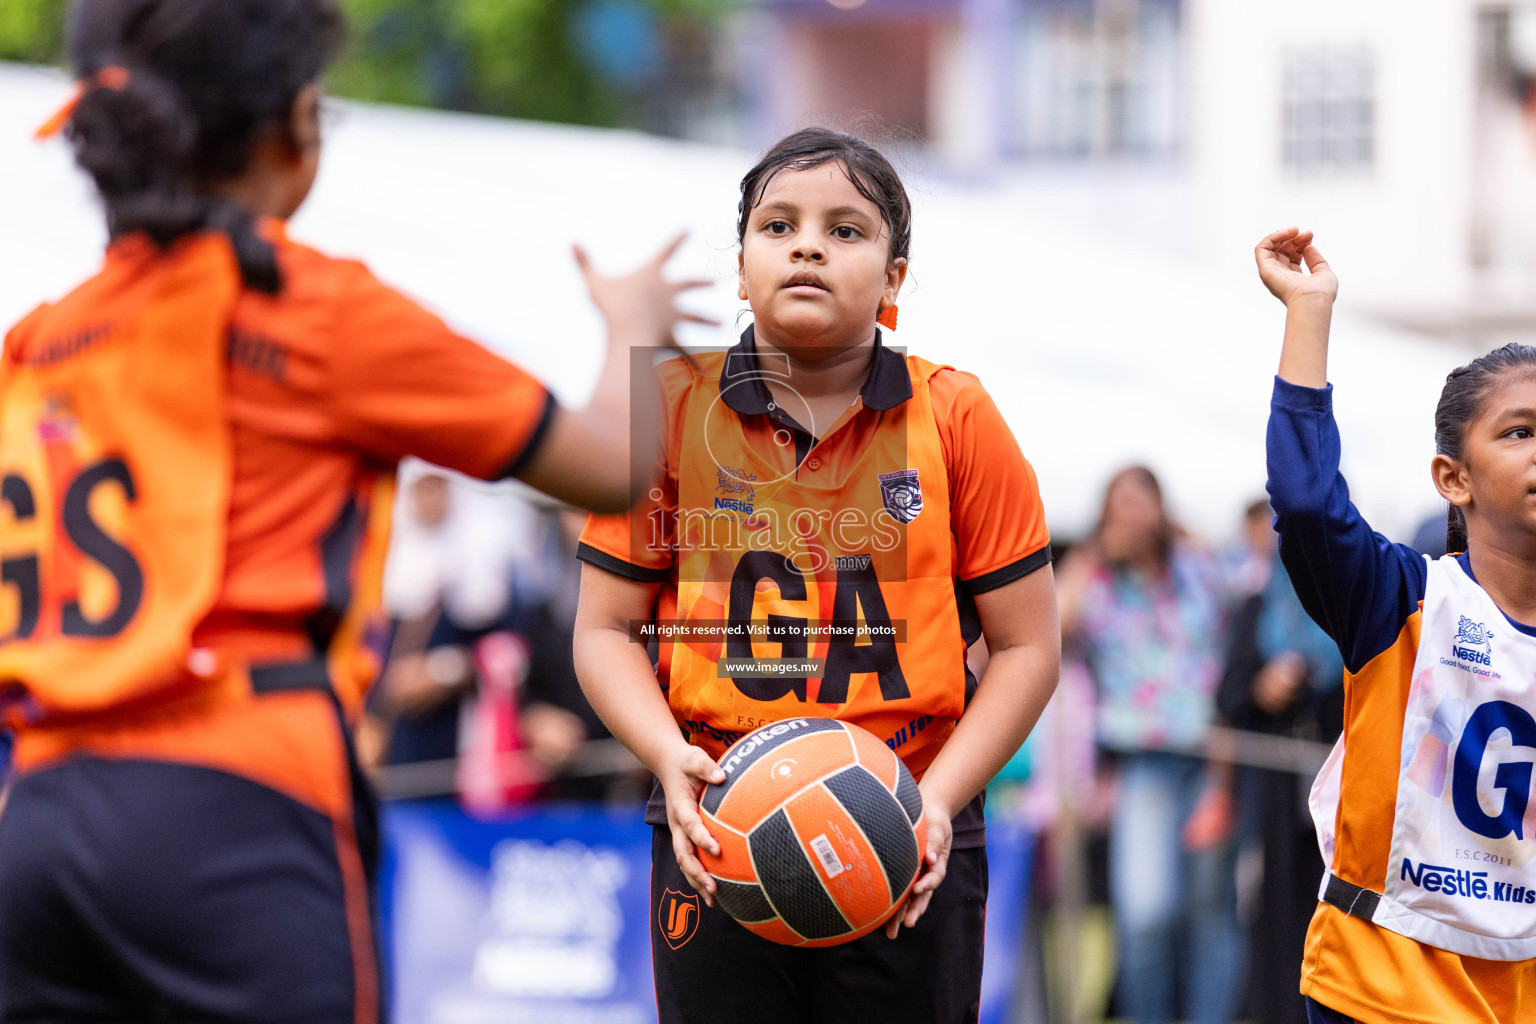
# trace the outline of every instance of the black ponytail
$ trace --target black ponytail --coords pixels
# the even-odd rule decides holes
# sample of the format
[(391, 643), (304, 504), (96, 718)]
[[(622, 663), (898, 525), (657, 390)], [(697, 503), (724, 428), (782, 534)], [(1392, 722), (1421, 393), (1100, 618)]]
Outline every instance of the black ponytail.
[[(302, 88), (316, 81), (341, 44), (345, 26), (334, 0), (75, 0), (70, 15), (70, 50), (84, 89), (66, 130), (79, 165), (96, 181), (112, 238), (141, 231), (162, 247), (199, 230), (218, 230), (228, 235), (248, 286), (275, 294), (282, 286), (273, 246), (258, 235), (253, 215), (235, 202), (213, 194), (209, 186), (246, 171), (256, 142), (269, 131), (288, 132), (292, 106)], [(118, 67), (127, 73), (123, 81), (102, 82), (100, 72)]]
[[(1510, 372), (1536, 372), (1536, 347), (1510, 343), (1452, 371), (1447, 377), (1435, 412), (1435, 444), (1437, 453), (1455, 460), (1462, 460), (1467, 427), (1483, 413), (1488, 398), (1501, 379)], [(1447, 516), (1447, 552), (1464, 551), (1467, 545), (1465, 514), (1459, 506), (1449, 505)]]

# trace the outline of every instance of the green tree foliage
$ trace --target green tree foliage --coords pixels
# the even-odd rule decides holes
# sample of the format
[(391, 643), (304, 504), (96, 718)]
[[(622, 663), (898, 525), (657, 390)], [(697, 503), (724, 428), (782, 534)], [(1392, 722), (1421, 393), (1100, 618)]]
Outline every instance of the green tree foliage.
[(569, 28), (576, 4), (570, 0), (457, 0), (459, 20), (456, 28), (474, 94), (472, 105), (477, 109), (533, 119), (596, 124), (615, 124), (621, 115), (620, 99), (604, 86), (576, 57), (571, 46)]
[[(338, 0), (348, 15), (351, 31), (347, 49), (328, 76), (328, 89), (339, 95), (376, 101), (467, 110), (533, 119), (602, 125), (622, 123), (636, 102), (634, 82), (622, 85), (604, 77), (578, 50), (575, 27), (583, 12), (601, 0)], [(62, 61), (66, 0), (0, 0), (0, 59), (55, 63)], [(694, 32), (719, 18), (736, 0), (623, 0), (649, 12), (666, 31)]]
[[(631, 98), (619, 85), (605, 79), (578, 53), (574, 27), (583, 10), (595, 0), (342, 0), (353, 25), (348, 52), (329, 77), (333, 92), (358, 98), (468, 110), (541, 120), (604, 125), (624, 122)], [(730, 8), (735, 0), (630, 0), (655, 15), (664, 27), (694, 29), (709, 25)]]
[(0, 59), (38, 63), (56, 63), (62, 59), (66, 0), (0, 0)]

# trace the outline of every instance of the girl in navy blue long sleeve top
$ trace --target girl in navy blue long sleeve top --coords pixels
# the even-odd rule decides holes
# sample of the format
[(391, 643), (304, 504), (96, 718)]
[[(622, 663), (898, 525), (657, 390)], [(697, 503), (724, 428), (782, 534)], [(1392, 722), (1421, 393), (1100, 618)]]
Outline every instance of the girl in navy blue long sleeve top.
[(1286, 334), (1268, 429), (1269, 487), (1284, 565), (1306, 610), (1339, 645), (1345, 668), (1345, 732), (1313, 788), (1311, 803), (1328, 869), (1308, 934), (1301, 986), (1314, 1021), (1363, 1021), (1372, 1024), (1510, 1023), (1536, 1020), (1536, 802), (1531, 791), (1536, 744), (1536, 628), (1536, 554), (1536, 349), (1511, 344), (1451, 373), (1436, 412), (1435, 486), (1451, 505), (1451, 552), (1435, 561), (1375, 534), (1353, 506), (1339, 468), (1340, 444), (1326, 372), (1328, 331), (1338, 282), (1308, 233), (1289, 228), (1265, 238), (1256, 250), (1261, 278), (1287, 306)]

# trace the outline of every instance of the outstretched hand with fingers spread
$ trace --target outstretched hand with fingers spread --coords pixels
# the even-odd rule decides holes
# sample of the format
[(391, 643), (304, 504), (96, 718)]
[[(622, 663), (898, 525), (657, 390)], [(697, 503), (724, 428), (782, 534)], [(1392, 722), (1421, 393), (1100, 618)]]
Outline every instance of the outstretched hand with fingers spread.
[(677, 348), (673, 330), (679, 321), (715, 325), (719, 321), (678, 308), (677, 299), (681, 293), (713, 284), (709, 279), (667, 280), (663, 274), (665, 265), (683, 244), (687, 234), (679, 234), (648, 261), (627, 275), (608, 277), (597, 273), (586, 250), (579, 245), (573, 246), (573, 254), (586, 282), (592, 299), (608, 322), (612, 343), (628, 345), (661, 345)]
[(684, 743), (675, 749), (657, 773), (665, 794), (667, 815), (676, 859), (686, 878), (708, 906), (714, 906), (715, 883), (697, 856), (697, 849), (704, 849), (714, 856), (720, 855), (720, 845), (707, 831), (698, 810), (698, 802), (706, 784), (723, 784), (726, 780), (725, 772), (700, 748)]
[(1313, 243), (1314, 236), (1312, 232), (1290, 227), (1273, 233), (1261, 240), (1255, 248), (1255, 256), (1261, 280), (1273, 295), (1289, 306), (1292, 302), (1305, 299), (1314, 299), (1331, 303), (1337, 295), (1338, 281), (1323, 255)]

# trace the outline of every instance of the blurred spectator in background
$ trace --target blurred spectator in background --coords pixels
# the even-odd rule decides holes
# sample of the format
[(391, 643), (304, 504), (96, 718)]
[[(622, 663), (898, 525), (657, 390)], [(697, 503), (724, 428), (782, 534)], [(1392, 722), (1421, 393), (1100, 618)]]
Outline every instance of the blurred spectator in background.
[[(529, 750), (549, 772), (559, 773), (574, 766), (584, 744), (611, 736), (581, 691), (572, 660), (573, 631), (581, 567), (574, 554), (586, 515), (563, 507), (545, 513), (541, 523), (537, 579), (542, 587), (523, 624), (532, 652), (521, 715), (523, 740)], [(566, 776), (557, 774), (542, 794), (550, 799), (645, 799), (650, 781), (645, 773), (613, 776), (584, 771)]]
[(1121, 1010), (1137, 1024), (1166, 1024), (1178, 1017), (1178, 989), (1182, 987), (1183, 1016), (1194, 1024), (1229, 1024), (1245, 981), (1245, 941), (1236, 918), (1235, 855), (1230, 818), (1230, 772), (1212, 770), (1197, 754), (1214, 719), (1214, 698), (1222, 667), (1228, 592), (1217, 558), (1189, 545), (1169, 518), (1158, 479), (1139, 465), (1117, 472), (1107, 488), (1100, 522), (1091, 540), (1075, 549), (1063, 565), (1058, 585), (1063, 631), (1081, 644), (1098, 691), (1097, 741), (1118, 763), (1119, 787), (1110, 834), (1111, 903), (1119, 936)]
[(513, 611), (513, 556), (507, 540), (522, 524), (500, 523), (476, 504), (477, 495), (439, 471), (414, 463), (402, 469), (401, 505), (392, 540), (385, 582), (385, 603), (396, 624), (394, 641), (373, 702), (382, 728), (370, 751), (383, 763), (397, 764), (450, 759), (458, 754), (464, 701), (475, 690), (476, 674), (466, 639), (471, 632), (488, 630)]
[(1239, 601), (1262, 591), (1268, 582), (1276, 561), (1273, 513), (1266, 499), (1257, 499), (1245, 508), (1239, 541), (1226, 549), (1225, 556), (1228, 564), (1227, 581), (1230, 593)]
[[(1058, 688), (1025, 745), (1032, 750), (1029, 781), (1019, 802), (1019, 812), (1040, 838), (1031, 910), (1026, 918), (1042, 942), (1048, 1020), (1063, 1022), (1101, 1021), (1110, 1003), (1114, 955), (1104, 867), (1105, 838), (1113, 810), (1114, 788), (1112, 771), (1099, 769), (1095, 736), (1094, 685), (1078, 644), (1065, 644)], [(1017, 1024), (1029, 1019), (1021, 1014)]]
[[(1343, 713), (1342, 661), (1335, 644), (1306, 614), (1280, 561), (1268, 502), (1255, 503), (1267, 528), (1268, 574), (1262, 589), (1245, 600), (1234, 613), (1225, 668), (1217, 700), (1223, 718), (1235, 728), (1331, 743), (1341, 734)], [(1317, 883), (1325, 871), (1307, 804), (1312, 773), (1244, 768), (1239, 783), (1244, 811), (1263, 853), (1258, 912), (1252, 926), (1253, 975), (1250, 985), (1255, 1024), (1306, 1024), (1305, 1003), (1298, 991), (1306, 929), (1317, 903)]]
[(401, 503), (386, 576), (385, 598), (396, 625), (390, 655), (373, 700), (370, 724), (363, 745), (374, 765), (460, 762), (440, 790), (455, 782), (463, 800), (479, 811), (492, 812), (541, 794), (562, 797), (602, 797), (607, 780), (589, 777), (541, 784), (544, 775), (559, 775), (588, 740), (608, 735), (581, 695), (570, 659), (577, 567), (568, 513), (538, 508), (510, 488), (475, 485), (419, 463), (404, 467)]

